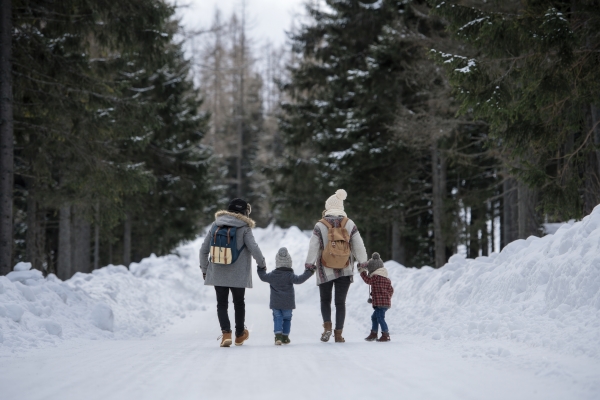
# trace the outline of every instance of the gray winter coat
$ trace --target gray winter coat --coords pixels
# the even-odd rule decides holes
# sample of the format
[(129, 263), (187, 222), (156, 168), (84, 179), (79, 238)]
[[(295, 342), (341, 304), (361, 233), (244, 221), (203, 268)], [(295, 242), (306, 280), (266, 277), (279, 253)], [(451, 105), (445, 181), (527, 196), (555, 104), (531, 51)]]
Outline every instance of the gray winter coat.
[(288, 310), (295, 309), (295, 291), (293, 285), (303, 283), (312, 276), (313, 272), (307, 268), (302, 275), (295, 275), (292, 268), (284, 267), (278, 268), (269, 273), (266, 272), (266, 268), (261, 268), (259, 267), (257, 271), (260, 279), (265, 282), (270, 283), (270, 309), (277, 309)]
[(258, 266), (266, 268), (265, 260), (255, 240), (251, 229), (255, 226), (255, 222), (251, 219), (243, 215), (227, 211), (218, 211), (215, 215), (215, 221), (212, 226), (231, 226), (237, 228), (236, 239), (238, 250), (245, 244), (246, 246), (241, 252), (237, 260), (232, 264), (227, 265), (215, 264), (209, 261), (211, 234), (207, 234), (200, 250), (200, 265), (202, 272), (206, 274), (205, 285), (242, 288), (252, 288), (251, 255), (256, 261)]

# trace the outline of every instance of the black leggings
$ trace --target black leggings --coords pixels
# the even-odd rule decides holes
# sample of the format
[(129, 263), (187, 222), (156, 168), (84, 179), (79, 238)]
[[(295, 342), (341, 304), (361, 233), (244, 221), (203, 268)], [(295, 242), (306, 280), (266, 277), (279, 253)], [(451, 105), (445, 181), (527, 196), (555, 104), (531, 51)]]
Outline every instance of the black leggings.
[(331, 310), (332, 292), (335, 285), (336, 324), (335, 329), (339, 330), (343, 329), (345, 319), (346, 309), (345, 302), (350, 285), (352, 281), (350, 276), (344, 276), (319, 285), (321, 305), (321, 311), (324, 323), (331, 321)]
[(242, 335), (244, 330), (245, 314), (245, 303), (244, 299), (245, 293), (245, 288), (239, 288), (215, 286), (217, 301), (217, 314), (222, 331), (231, 332), (231, 326), (228, 314), (228, 303), (229, 291), (231, 291), (232, 295), (235, 313), (235, 331), (236, 337)]

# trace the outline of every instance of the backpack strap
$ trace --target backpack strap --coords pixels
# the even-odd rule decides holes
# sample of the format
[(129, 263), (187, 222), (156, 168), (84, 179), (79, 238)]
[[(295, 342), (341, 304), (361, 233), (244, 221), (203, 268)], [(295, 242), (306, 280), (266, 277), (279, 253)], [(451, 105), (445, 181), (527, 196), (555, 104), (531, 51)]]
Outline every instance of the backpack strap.
[(220, 228), (216, 225), (214, 225), (213, 228), (214, 231), (213, 242), (214, 243), (216, 244), (217, 233), (219, 229)]
[(320, 222), (324, 224), (328, 229), (332, 229), (334, 227), (324, 218), (318, 221), (319, 222)]
[(349, 219), (348, 217), (344, 217), (341, 222), (341, 228), (345, 228), (346, 224), (347, 223)]

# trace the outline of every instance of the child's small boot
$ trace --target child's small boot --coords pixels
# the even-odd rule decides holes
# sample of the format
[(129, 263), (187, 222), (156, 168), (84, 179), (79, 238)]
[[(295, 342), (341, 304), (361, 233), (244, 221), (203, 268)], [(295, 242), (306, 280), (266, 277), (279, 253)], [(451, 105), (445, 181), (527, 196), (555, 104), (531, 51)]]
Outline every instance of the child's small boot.
[(376, 340), (379, 342), (386, 342), (390, 341), (390, 339), (389, 332), (382, 332), (382, 334), (380, 338)]
[(282, 344), (286, 345), (291, 343), (290, 338), (289, 340), (289, 335), (282, 334)]
[(345, 342), (345, 340), (342, 336), (342, 329), (338, 329), (340, 330), (334, 330), (334, 335), (336, 344), (337, 343), (341, 343)]
[(371, 342), (376, 340), (377, 338), (377, 332), (372, 330), (371, 329), (369, 336), (365, 338), (365, 340)]
[(283, 336), (281, 333), (279, 333), (275, 335), (275, 340), (274, 344), (276, 345), (280, 345), (282, 344)]

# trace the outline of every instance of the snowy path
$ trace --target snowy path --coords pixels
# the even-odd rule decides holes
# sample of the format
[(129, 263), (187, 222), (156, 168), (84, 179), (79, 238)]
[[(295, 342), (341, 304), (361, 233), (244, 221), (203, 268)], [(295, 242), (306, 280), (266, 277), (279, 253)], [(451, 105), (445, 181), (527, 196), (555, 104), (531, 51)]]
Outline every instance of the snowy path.
[[(18, 271), (0, 279), (0, 400), (222, 399), (236, 397), (247, 399), (327, 399), (528, 400), (600, 400), (600, 206), (588, 219), (559, 229), (555, 235), (512, 242), (500, 254), (469, 260), (454, 255), (442, 269), (409, 269), (391, 261), (386, 264), (395, 287), (394, 306), (386, 315), (391, 331), (392, 343), (368, 343), (363, 340), (369, 329), (368, 287), (357, 277), (349, 292), (344, 344), (319, 342), (321, 324), (318, 289), (313, 278), (296, 288), (297, 307), (292, 322), (291, 346), (274, 346), (268, 286), (253, 275), (254, 288), (247, 291), (247, 325), (252, 335), (244, 347), (219, 348), (214, 289), (203, 285), (197, 254), (202, 238), (177, 248), (178, 255), (152, 257), (129, 267), (108, 267), (61, 282), (53, 276), (45, 280), (37, 271)], [(253, 230), (271, 270), (278, 247), (287, 246), (297, 273), (302, 273), (309, 237), (296, 228), (271, 227)]]
[[(207, 311), (198, 311), (175, 325), (164, 335), (143, 340), (73, 341), (20, 356), (0, 359), (0, 400), (71, 399), (216, 399), (239, 397), (254, 399), (301, 399), (327, 397), (333, 399), (380, 398), (429, 399), (594, 399), (594, 390), (580, 391), (581, 386), (563, 373), (538, 376), (533, 369), (505, 359), (466, 358), (455, 348), (422, 337), (394, 334), (391, 343), (367, 343), (362, 340), (366, 333), (359, 323), (349, 318), (345, 331), (347, 344), (319, 343), (320, 318), (317, 299), (299, 305), (292, 322), (292, 345), (279, 347), (272, 344), (272, 320), (264, 301), (269, 291), (257, 281), (256, 288), (247, 292), (247, 320), (251, 335), (245, 346), (222, 349), (217, 346), (218, 325), (213, 302)], [(536, 354), (526, 354), (529, 362), (535, 363)], [(582, 371), (590, 368), (579, 361), (577, 365)], [(542, 354), (537, 356), (541, 363), (547, 357)], [(515, 355), (518, 360), (518, 350), (511, 349)], [(597, 365), (592, 364), (592, 375)]]

